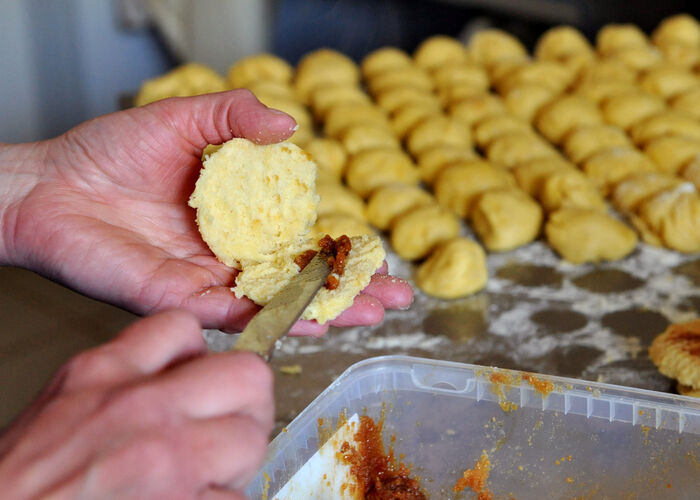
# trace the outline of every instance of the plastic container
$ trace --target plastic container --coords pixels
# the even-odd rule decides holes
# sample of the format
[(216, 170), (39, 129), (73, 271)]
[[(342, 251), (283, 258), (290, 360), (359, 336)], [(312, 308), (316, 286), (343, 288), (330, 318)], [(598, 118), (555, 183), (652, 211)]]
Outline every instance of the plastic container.
[(393, 434), (395, 454), (411, 465), (430, 499), (477, 498), (470, 489), (458, 494), (451, 490), (465, 469), (472, 469), (484, 451), (492, 464), (487, 486), (496, 499), (570, 499), (574, 498), (617, 499), (700, 499), (700, 400), (669, 394), (542, 375), (528, 381), (522, 372), (402, 356), (389, 356), (367, 359), (349, 368), (272, 441), (266, 461), (246, 493), (253, 499), (275, 499), (275, 494), (319, 448), (319, 418), (336, 423), (340, 415), (365, 414), (378, 419), (384, 406), (386, 413), (383, 438), (387, 447)]

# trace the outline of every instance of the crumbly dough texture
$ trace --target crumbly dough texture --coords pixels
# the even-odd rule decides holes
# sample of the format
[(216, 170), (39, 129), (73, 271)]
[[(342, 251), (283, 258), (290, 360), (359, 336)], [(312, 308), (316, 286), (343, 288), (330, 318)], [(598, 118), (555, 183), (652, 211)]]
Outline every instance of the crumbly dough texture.
[(649, 356), (656, 365), (661, 373), (669, 377), (676, 379), (679, 383), (696, 391), (700, 390), (700, 320), (695, 320), (690, 322), (670, 325), (664, 332), (655, 338), (649, 350)]

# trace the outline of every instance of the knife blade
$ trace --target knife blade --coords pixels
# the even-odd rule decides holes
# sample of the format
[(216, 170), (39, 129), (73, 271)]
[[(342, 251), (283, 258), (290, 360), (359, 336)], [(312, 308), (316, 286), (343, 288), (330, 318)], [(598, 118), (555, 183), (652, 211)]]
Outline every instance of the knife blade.
[(251, 320), (245, 328), (233, 346), (232, 350), (255, 352), (268, 362), (276, 342), (288, 332), (324, 284), (331, 271), (329, 261), (330, 253), (319, 251), (301, 272), (293, 277)]

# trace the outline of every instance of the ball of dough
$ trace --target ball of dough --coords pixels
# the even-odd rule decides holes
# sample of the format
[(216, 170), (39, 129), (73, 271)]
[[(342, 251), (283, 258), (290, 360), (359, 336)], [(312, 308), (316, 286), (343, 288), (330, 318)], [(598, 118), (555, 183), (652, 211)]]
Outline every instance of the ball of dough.
[(563, 145), (565, 153), (570, 160), (577, 164), (582, 163), (590, 157), (599, 152), (614, 147), (630, 147), (632, 143), (622, 129), (614, 126), (606, 125), (590, 125), (574, 128), (566, 137)]
[(266, 98), (278, 98), (290, 100), (296, 100), (296, 94), (293, 87), (289, 83), (276, 80), (256, 80), (245, 86), (258, 97), (258, 99), (262, 101)]
[(500, 99), (496, 95), (485, 93), (468, 97), (453, 105), (449, 109), (450, 115), (459, 119), (469, 126), (492, 114), (501, 114), (506, 111)]
[(442, 144), (426, 149), (417, 155), (417, 161), (420, 177), (423, 182), (428, 185), (432, 185), (435, 178), (444, 167), (451, 163), (464, 160), (474, 160), (479, 158), (477, 154), (471, 148), (447, 144)]
[(356, 65), (350, 58), (335, 50), (323, 48), (309, 53), (302, 58), (297, 66), (294, 82), (298, 97), (304, 104), (308, 104), (314, 88), (321, 85), (357, 85), (359, 81), (359, 71)]
[(633, 213), (643, 201), (661, 192), (678, 187), (683, 181), (679, 178), (665, 173), (657, 172), (641, 172), (632, 175), (616, 185), (612, 194), (612, 200), (615, 207), (620, 211), (624, 213)]
[(227, 81), (231, 88), (239, 88), (248, 87), (250, 84), (259, 80), (268, 80), (280, 82), (287, 84), (291, 82), (293, 70), (290, 64), (280, 57), (266, 53), (262, 53), (242, 58), (230, 66), (227, 75)]
[(692, 45), (680, 42), (669, 41), (661, 44), (659, 48), (667, 62), (673, 65), (690, 69), (696, 67), (700, 61), (700, 46)]
[(282, 111), (291, 116), (292, 116), (300, 127), (306, 126), (310, 128), (313, 124), (312, 116), (304, 105), (295, 100), (286, 98), (269, 95), (258, 96), (260, 101), (268, 107)]
[(517, 184), (522, 190), (531, 196), (537, 197), (546, 178), (555, 172), (565, 170), (578, 172), (578, 169), (571, 163), (560, 157), (553, 156), (549, 157), (537, 158), (517, 164), (512, 170), (514, 176)]
[(633, 174), (640, 172), (652, 172), (657, 170), (655, 164), (642, 153), (632, 147), (614, 147), (599, 152), (591, 157), (583, 164), (582, 169), (593, 184), (606, 198), (618, 183)]
[(478, 195), (488, 189), (499, 187), (510, 187), (515, 186), (515, 181), (511, 174), (503, 169), (483, 160), (470, 160), (451, 164), (443, 169), (437, 176), (433, 187), (436, 198), (440, 204), (463, 218), (471, 212), (472, 204)]
[(377, 105), (388, 113), (390, 113), (404, 106), (414, 104), (422, 105), (427, 107), (431, 107), (437, 112), (441, 110), (440, 102), (434, 94), (418, 87), (407, 86), (401, 87), (393, 87), (377, 94), (376, 99)]
[(604, 59), (588, 66), (583, 70), (580, 76), (580, 82), (585, 83), (605, 81), (615, 81), (635, 84), (637, 79), (637, 72), (625, 65), (621, 64), (617, 61), (609, 59)]
[(365, 78), (370, 79), (379, 74), (384, 72), (413, 66), (413, 61), (409, 55), (402, 50), (395, 47), (382, 47), (371, 52), (361, 61), (361, 71)]
[(447, 65), (457, 64), (468, 61), (468, 56), (466, 47), (458, 40), (454, 38), (442, 35), (434, 35), (421, 42), (414, 53), (414, 61), (417, 66), (427, 70), (430, 70)]
[(700, 156), (700, 140), (682, 136), (670, 135), (658, 137), (647, 142), (644, 147), (644, 153), (664, 172), (675, 174), (691, 161)]
[(525, 84), (509, 89), (503, 96), (503, 102), (508, 112), (521, 119), (528, 122), (532, 122), (537, 113), (548, 103), (556, 97), (556, 93), (550, 88), (539, 84)]
[(692, 116), (697, 120), (700, 120), (700, 86), (683, 92), (673, 97), (670, 102), (671, 109), (682, 111)]
[(471, 147), (471, 133), (469, 127), (458, 119), (443, 115), (435, 115), (420, 122), (410, 130), (406, 137), (406, 147), (411, 154), (415, 156), (421, 152), (435, 146), (448, 144), (463, 147)]
[(597, 106), (592, 102), (580, 96), (574, 95), (566, 95), (555, 100), (545, 106), (540, 112), (536, 120), (536, 125), (538, 129), (547, 139), (556, 144), (560, 144), (567, 133), (579, 126), (586, 125), (594, 125), (603, 123), (603, 118)]
[(321, 238), (327, 234), (335, 239), (343, 235), (351, 236), (368, 235), (376, 234), (366, 221), (348, 214), (338, 213), (330, 213), (322, 216), (319, 216), (315, 224), (312, 228), (312, 235), (317, 238)]
[(661, 112), (665, 109), (665, 102), (658, 97), (646, 93), (636, 92), (613, 96), (603, 102), (601, 107), (605, 121), (626, 130), (635, 124), (646, 118)]
[(575, 264), (579, 264), (587, 262), (612, 261), (623, 258), (633, 251), (638, 241), (636, 233), (626, 225), (620, 221), (603, 212), (583, 209), (563, 209), (551, 214), (545, 226), (545, 232), (547, 240), (551, 247), (566, 260)]
[(352, 104), (339, 104), (330, 108), (327, 112), (323, 129), (326, 136), (333, 138), (338, 138), (348, 128), (354, 125), (367, 123), (384, 126), (388, 129), (391, 127), (388, 118), (383, 110), (371, 104), (362, 105)]
[(438, 244), (456, 237), (460, 229), (459, 222), (455, 215), (438, 205), (431, 204), (416, 207), (402, 214), (395, 219), (390, 237), (391, 244), (398, 255), (405, 260), (414, 260), (421, 259), (429, 254), (432, 249)]
[(316, 167), (309, 155), (293, 144), (283, 143), (259, 146), (245, 139), (232, 139), (204, 161), (203, 168), (189, 201), (190, 206), (197, 209), (197, 224), (204, 240), (220, 261), (229, 266), (237, 267), (242, 260), (264, 261), (270, 259), (272, 254), (281, 249), (298, 247), (303, 242), (315, 220), (319, 198), (315, 190)]
[(549, 88), (556, 93), (562, 93), (572, 82), (574, 75), (569, 68), (560, 63), (552, 61), (536, 61), (516, 68), (506, 74), (496, 82), (496, 87), (501, 94), (506, 93), (510, 90), (519, 86), (529, 84), (535, 84), (544, 86)]
[(511, 168), (522, 162), (537, 158), (544, 157), (559, 156), (558, 152), (546, 142), (534, 133), (517, 132), (504, 134), (491, 141), (486, 150), (487, 158), (493, 163), (507, 168)]
[(649, 349), (649, 356), (663, 375), (679, 380), (678, 390), (680, 394), (692, 395), (700, 398), (700, 321), (694, 320), (686, 323), (671, 324), (665, 331), (655, 338)]
[(700, 140), (700, 123), (690, 115), (679, 111), (670, 110), (656, 114), (636, 123), (630, 128), (629, 133), (633, 141), (640, 146), (655, 138), (666, 135), (674, 135), (683, 136), (694, 139)]
[(436, 88), (439, 89), (463, 85), (477, 89), (481, 89), (482, 93), (488, 91), (490, 83), (488, 74), (484, 68), (475, 64), (466, 62), (444, 65), (432, 71), (431, 76)]
[(686, 69), (671, 65), (663, 65), (651, 69), (644, 74), (640, 80), (639, 85), (642, 90), (660, 97), (664, 99), (668, 99), (676, 95), (697, 87), (700, 85), (700, 79), (693, 73)]
[(392, 128), (397, 137), (404, 139), (409, 132), (420, 122), (428, 118), (442, 114), (441, 108), (437, 108), (432, 104), (423, 102), (419, 103), (412, 103), (404, 105), (395, 110), (391, 115), (391, 122)]
[(514, 36), (504, 31), (496, 29), (485, 29), (474, 34), (471, 38), (468, 44), (468, 49), (472, 60), (479, 64), (490, 66), (502, 60), (523, 59), (527, 58), (527, 51), (523, 44)]
[(333, 213), (349, 215), (361, 220), (366, 220), (365, 209), (365, 203), (358, 195), (340, 183), (318, 183), (317, 190), (320, 200), (317, 210), (317, 214), (319, 217)]
[(539, 204), (524, 192), (514, 188), (496, 188), (484, 192), (475, 199), (470, 215), (472, 225), (476, 233), (489, 251), (508, 251), (531, 242), (538, 236), (542, 222), (542, 210)]
[(418, 172), (416, 167), (409, 156), (399, 149), (389, 148), (378, 148), (365, 150), (351, 157), (346, 169), (345, 180), (350, 188), (364, 198), (368, 197), (374, 190), (385, 185), (398, 183), (405, 184), (417, 184), (419, 180)]
[(596, 37), (596, 47), (599, 53), (604, 56), (611, 55), (623, 48), (648, 45), (648, 41), (646, 35), (642, 32), (640, 28), (632, 24), (609, 24), (600, 29)]
[(458, 83), (453, 85), (439, 88), (436, 92), (440, 103), (444, 108), (448, 109), (454, 105), (460, 103), (466, 99), (481, 95), (485, 91), (480, 87), (474, 86), (470, 83)]
[(310, 154), (317, 165), (319, 181), (321, 177), (340, 181), (347, 161), (347, 154), (344, 148), (340, 142), (336, 140), (327, 138), (313, 138), (304, 149)]
[(414, 207), (436, 203), (431, 194), (417, 186), (404, 184), (391, 184), (376, 189), (369, 198), (366, 211), (368, 220), (376, 227), (381, 230), (386, 230), (390, 228), (394, 219)]
[(684, 167), (681, 173), (683, 178), (691, 182), (696, 188), (696, 189), (700, 190), (700, 160), (694, 160)]
[(553, 212), (565, 208), (579, 208), (605, 212), (607, 208), (602, 197), (588, 178), (579, 171), (575, 170), (564, 169), (554, 172), (543, 179), (537, 196), (546, 212)]
[(432, 91), (433, 85), (431, 78), (425, 70), (414, 66), (410, 66), (383, 72), (373, 77), (366, 82), (372, 94), (375, 95), (395, 87), (413, 86), (426, 91)]
[(482, 289), (486, 284), (488, 277), (485, 253), (479, 244), (467, 238), (454, 238), (439, 245), (418, 269), (415, 278), (416, 284), (424, 293), (443, 299), (453, 299), (469, 295)]
[(180, 66), (165, 74), (155, 78), (147, 80), (142, 84), (134, 100), (135, 106), (140, 106), (166, 98), (173, 97), (193, 96), (226, 90), (226, 84), (223, 78), (211, 68), (197, 63), (189, 63)]
[(625, 81), (613, 80), (590, 80), (580, 82), (575, 89), (575, 93), (584, 97), (594, 102), (599, 105), (608, 98), (625, 94), (635, 93), (639, 92), (638, 87), (634, 83)]
[(345, 84), (339, 84), (337, 85), (324, 85), (313, 89), (310, 98), (310, 105), (316, 117), (319, 121), (323, 121), (326, 115), (330, 109), (340, 104), (361, 105), (367, 105), (371, 103), (369, 96), (357, 86)]
[(632, 46), (623, 48), (615, 52), (608, 60), (621, 63), (636, 72), (646, 71), (663, 62), (663, 54), (658, 48), (648, 45), (644, 46)]
[(509, 133), (519, 132), (530, 133), (535, 133), (530, 124), (510, 114), (504, 114), (500, 115), (494, 115), (487, 117), (476, 124), (474, 128), (474, 137), (477, 145), (483, 149), (495, 139), (500, 136)]
[(290, 142), (302, 148), (307, 147), (310, 141), (315, 137), (314, 132), (312, 126), (308, 125), (300, 125), (297, 129), (293, 134), (288, 140)]
[(378, 125), (370, 123), (360, 123), (349, 127), (342, 133), (340, 140), (344, 148), (350, 155), (354, 155), (364, 150), (382, 148), (391, 148), (400, 149), (401, 145), (392, 130), (382, 125)]
[(687, 14), (679, 14), (667, 18), (662, 21), (652, 33), (652, 39), (655, 44), (661, 45), (667, 42), (674, 42), (697, 46), (700, 45), (700, 23), (694, 18)]
[(592, 46), (581, 32), (574, 28), (569, 26), (556, 26), (548, 30), (538, 39), (535, 49), (535, 55), (538, 59), (549, 60), (560, 60), (564, 59), (572, 54), (583, 53), (591, 53), (593, 50)]

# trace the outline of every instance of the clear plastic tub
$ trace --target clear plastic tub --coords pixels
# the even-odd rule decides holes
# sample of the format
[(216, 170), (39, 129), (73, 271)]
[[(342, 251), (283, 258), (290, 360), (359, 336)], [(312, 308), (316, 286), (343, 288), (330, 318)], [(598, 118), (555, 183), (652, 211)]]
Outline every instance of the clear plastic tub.
[(341, 415), (366, 414), (378, 420), (385, 407), (384, 441), (388, 447), (393, 434), (395, 453), (412, 465), (430, 499), (476, 498), (470, 489), (456, 495), (451, 489), (465, 469), (473, 468), (485, 450), (492, 466), (487, 486), (496, 499), (570, 499), (574, 498), (617, 499), (700, 499), (700, 400), (675, 395), (543, 375), (527, 381), (521, 372), (402, 356), (385, 356), (362, 361), (349, 368), (272, 441), (263, 467), (247, 491), (250, 499), (271, 499), (319, 448), (319, 419), (336, 423)]

